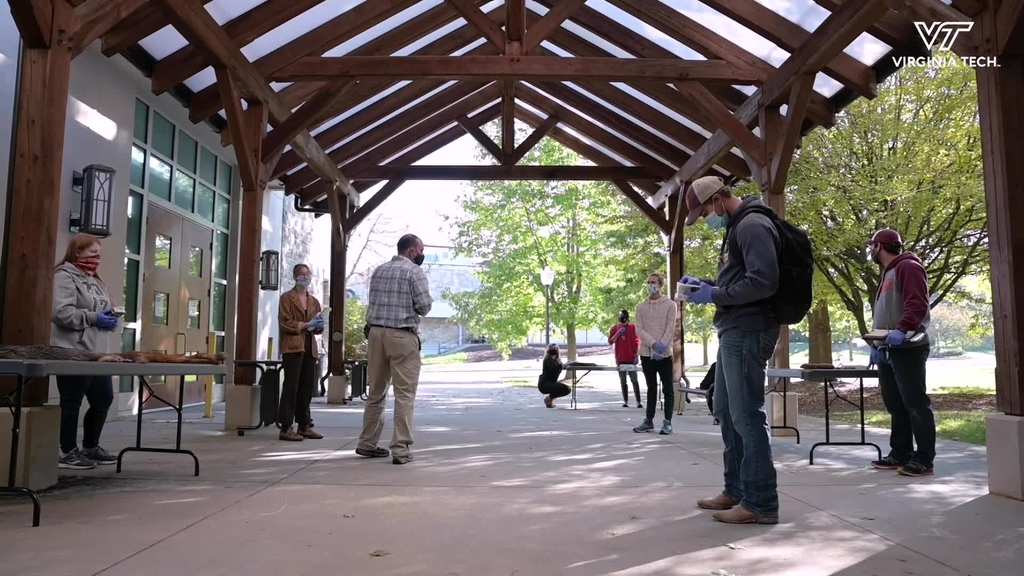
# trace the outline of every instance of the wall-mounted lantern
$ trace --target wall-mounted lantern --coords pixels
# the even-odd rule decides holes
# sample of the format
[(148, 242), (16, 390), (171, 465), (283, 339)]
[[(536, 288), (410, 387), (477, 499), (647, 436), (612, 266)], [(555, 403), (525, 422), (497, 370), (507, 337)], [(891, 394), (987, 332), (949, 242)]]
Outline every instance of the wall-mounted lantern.
[(262, 290), (275, 291), (279, 289), (280, 273), (280, 254), (276, 251), (268, 250), (261, 253), (261, 269), (259, 285)]
[(89, 165), (81, 173), (73, 172), (72, 190), (80, 194), (81, 201), (79, 214), (71, 214), (70, 223), (71, 231), (85, 233), (104, 238), (111, 236), (111, 212), (113, 201), (116, 170), (107, 166), (99, 165)]

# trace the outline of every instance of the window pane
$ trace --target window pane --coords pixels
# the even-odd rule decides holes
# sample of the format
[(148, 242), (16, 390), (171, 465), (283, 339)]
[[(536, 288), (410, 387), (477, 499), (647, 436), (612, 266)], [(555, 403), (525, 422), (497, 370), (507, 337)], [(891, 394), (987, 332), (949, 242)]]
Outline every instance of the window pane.
[(199, 175), (201, 179), (206, 181), (210, 185), (215, 185), (217, 169), (217, 157), (209, 150), (202, 146), (201, 150), (199, 171)]
[(132, 254), (139, 255), (141, 248), (142, 218), (143, 196), (135, 192), (129, 192), (128, 209), (128, 216), (126, 236), (126, 252)]
[(198, 188), (195, 211), (197, 214), (212, 222), (214, 218), (214, 214), (215, 192), (210, 188), (200, 183)]
[(232, 167), (222, 160), (219, 163), (219, 168), (217, 184), (217, 188), (224, 193), (231, 195)]
[(218, 194), (216, 197), (216, 224), (226, 229), (229, 229), (230, 219), (230, 200), (226, 197)]
[[(124, 328), (121, 335), (121, 351), (124, 352), (135, 350), (135, 338), (136, 330), (129, 328)], [(124, 393), (132, 392), (134, 389), (134, 376), (121, 376), (119, 379), (119, 392)]]
[(196, 299), (188, 299), (188, 328), (193, 329), (200, 329), (200, 300)]
[(148, 129), (148, 121), (149, 107), (144, 103), (136, 99), (134, 127), (134, 135), (135, 139), (143, 143), (147, 143)]
[(162, 292), (154, 292), (153, 313), (152, 324), (162, 326), (168, 326), (169, 311), (168, 309), (169, 299), (169, 294)]
[(140, 270), (140, 261), (125, 257), (125, 275), (123, 291), (123, 295), (125, 311), (125, 315), (123, 319), (125, 323), (132, 323), (137, 321), (139, 272)]
[(174, 151), (174, 143), (175, 129), (174, 125), (159, 114), (154, 112), (153, 117), (152, 148), (169, 159), (173, 159)]
[(178, 136), (178, 153), (177, 164), (187, 170), (195, 174), (197, 165), (197, 151), (198, 149), (196, 141), (183, 132), (179, 131)]
[(145, 165), (146, 157), (145, 150), (133, 145), (132, 150), (130, 183), (139, 188), (144, 188)]
[(193, 210), (195, 180), (179, 170), (175, 170), (174, 195), (174, 203), (178, 206), (190, 212)]
[(171, 263), (172, 242), (171, 238), (157, 233), (155, 238), (154, 247), (154, 263), (156, 267), (170, 269)]
[(214, 244), (214, 277), (223, 280), (227, 280), (228, 235), (219, 231), (215, 233)]
[(202, 252), (202, 248), (194, 246), (190, 246), (189, 263), (189, 274), (194, 277), (201, 278), (203, 277), (202, 270), (203, 263)]
[(148, 189), (151, 193), (164, 200), (170, 201), (171, 197), (171, 166), (155, 157), (151, 155), (149, 158), (149, 185)]
[(212, 326), (214, 331), (224, 331), (225, 321), (226, 299), (226, 285), (218, 283), (214, 283), (212, 293), (212, 307), (211, 311), (212, 317)]

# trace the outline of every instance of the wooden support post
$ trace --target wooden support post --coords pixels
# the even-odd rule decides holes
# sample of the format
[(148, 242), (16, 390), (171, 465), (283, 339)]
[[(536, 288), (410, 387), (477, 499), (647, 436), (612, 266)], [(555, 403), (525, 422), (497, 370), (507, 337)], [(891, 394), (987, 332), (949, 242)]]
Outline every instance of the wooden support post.
[[(29, 43), (28, 14), (16, 20), (27, 40), (21, 54), (21, 74), (16, 103), (10, 191), (8, 200), (3, 260), (2, 315), (0, 322), (0, 340), (6, 344), (27, 345), (49, 345), (53, 287), (53, 264), (55, 260), (58, 229), (61, 221), (61, 181), (66, 118), (72, 53), (64, 31), (70, 28), (72, 9), (64, 0), (52, 3), (48, 15), (42, 8), (30, 12), (45, 18), (32, 24), (39, 33), (49, 35), (45, 43), (48, 47), (34, 47)], [(48, 397), (48, 378), (28, 384), (23, 401), (25, 406), (41, 406)], [(13, 380), (4, 379), (0, 387), (0, 397), (6, 396), (15, 386)], [(22, 5), (40, 6), (44, 1), (12, 3), (12, 8)]]
[(347, 230), (342, 236), (332, 235), (331, 242), (332, 251), (331, 257), (329, 305), (332, 309), (329, 319), (329, 328), (327, 332), (328, 346), (328, 371), (333, 376), (342, 375), (344, 371), (345, 351), (345, 322), (347, 250), (349, 235)]
[(501, 140), (502, 146), (501, 150), (502, 154), (501, 161), (501, 165), (512, 165), (516, 163), (513, 160), (515, 149), (515, 103), (514, 99), (515, 87), (515, 81), (506, 81), (503, 83), (502, 112), (502, 135)]
[[(673, 352), (674, 380), (684, 380), (685, 370), (684, 308), (681, 302), (676, 302), (677, 310), (677, 320), (673, 340)], [(684, 271), (684, 254), (680, 244), (678, 250), (674, 247), (670, 248), (668, 266), (668, 285), (665, 294), (675, 300), (678, 281), (682, 279)], [(677, 192), (669, 199), (669, 222), (681, 224), (685, 219), (685, 214), (679, 214), (679, 203), (676, 198), (681, 192)], [(680, 400), (676, 398), (677, 405)]]
[[(783, 120), (778, 106), (772, 105), (762, 108), (759, 112), (759, 125), (765, 147), (765, 163), (759, 167), (759, 171), (762, 176), (761, 185), (764, 200), (776, 213), (781, 218), (785, 218), (785, 196), (781, 193), (775, 193), (774, 190), (783, 190), (784, 184), (776, 186), (772, 172), (772, 167), (778, 154), (785, 153), (792, 155), (792, 149), (780, 153), (778, 144), (782, 137)], [(789, 326), (781, 326), (779, 339), (771, 365), (778, 368), (788, 368), (790, 352)], [(782, 382), (783, 390), (787, 385), (787, 380)]]

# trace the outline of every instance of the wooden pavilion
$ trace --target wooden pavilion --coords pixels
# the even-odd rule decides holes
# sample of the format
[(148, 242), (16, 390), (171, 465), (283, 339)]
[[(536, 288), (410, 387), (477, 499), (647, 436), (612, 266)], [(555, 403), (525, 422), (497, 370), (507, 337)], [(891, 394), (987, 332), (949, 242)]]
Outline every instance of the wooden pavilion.
[[(351, 231), (405, 181), (417, 179), (598, 179), (611, 181), (669, 238), (671, 286), (682, 270), (681, 186), (707, 173), (716, 173), (731, 181), (755, 179), (769, 204), (783, 214), (787, 173), (802, 134), (817, 126), (831, 128), (837, 111), (857, 97), (874, 98), (877, 84), (896, 69), (894, 56), (924, 57), (948, 35), (955, 55), (995, 58), (999, 66), (977, 67), (995, 314), (998, 408), (1008, 416), (1003, 430), (1024, 430), (1024, 376), (1021, 372), (1024, 311), (1017, 311), (1017, 280), (1024, 282), (1024, 257), (1013, 250), (1024, 245), (1024, 226), (1010, 227), (1024, 207), (1024, 198), (1010, 189), (1024, 178), (1019, 139), (1024, 130), (1020, 101), (1024, 94), (1024, 0), (814, 0), (802, 9), (809, 17), (801, 21), (769, 8), (767, 0), (368, 0), (293, 0), (239, 1), (252, 8), (220, 22), (205, 6), (212, 0), (7, 0), (23, 37), (3, 285), (4, 298), (1, 341), (13, 344), (48, 344), (52, 277), (71, 60), (98, 40), (105, 55), (122, 54), (151, 78), (154, 94), (173, 93), (188, 109), (192, 122), (210, 122), (235, 149), (243, 190), (234, 358), (255, 357), (262, 203), (250, 200), (275, 180), (302, 206), (330, 214), (333, 234), (332, 334), (342, 335), (346, 243)], [(419, 160), (468, 132), (496, 158), (494, 166), (412, 166)], [(545, 135), (586, 156), (595, 166), (521, 166), (517, 162)], [(775, 47), (759, 53), (711, 24), (715, 18), (728, 18)], [(187, 41), (185, 46), (156, 58), (147, 48), (168, 24)], [(242, 52), (261, 37), (291, 27), (287, 39), (254, 59)], [(884, 49), (872, 58), (853, 56), (855, 46), (869, 41)], [(333, 5), (333, 17), (311, 24), (300, 16)], [(500, 117), (501, 141), (493, 142), (479, 127)], [(514, 120), (534, 127), (532, 136), (515, 146)], [(332, 337), (330, 363), (337, 369), (343, 359), (343, 343)], [(936, 23), (974, 23), (956, 35)], [(377, 35), (355, 48), (345, 44), (373, 29)], [(360, 202), (360, 193), (386, 182), (367, 203)], [(212, 68), (216, 80), (204, 85), (194, 80)], [(252, 374), (236, 374), (235, 384), (251, 384)], [(788, 339), (782, 340), (780, 362), (788, 359)]]

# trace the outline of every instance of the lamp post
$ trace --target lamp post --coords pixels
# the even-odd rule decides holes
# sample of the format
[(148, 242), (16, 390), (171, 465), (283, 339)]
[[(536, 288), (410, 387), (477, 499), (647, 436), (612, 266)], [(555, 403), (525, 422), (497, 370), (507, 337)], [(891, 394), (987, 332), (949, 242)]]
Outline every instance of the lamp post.
[(546, 313), (546, 345), (550, 345), (550, 288), (553, 283), (555, 272), (548, 266), (545, 267), (540, 273), (541, 282), (545, 287)]

